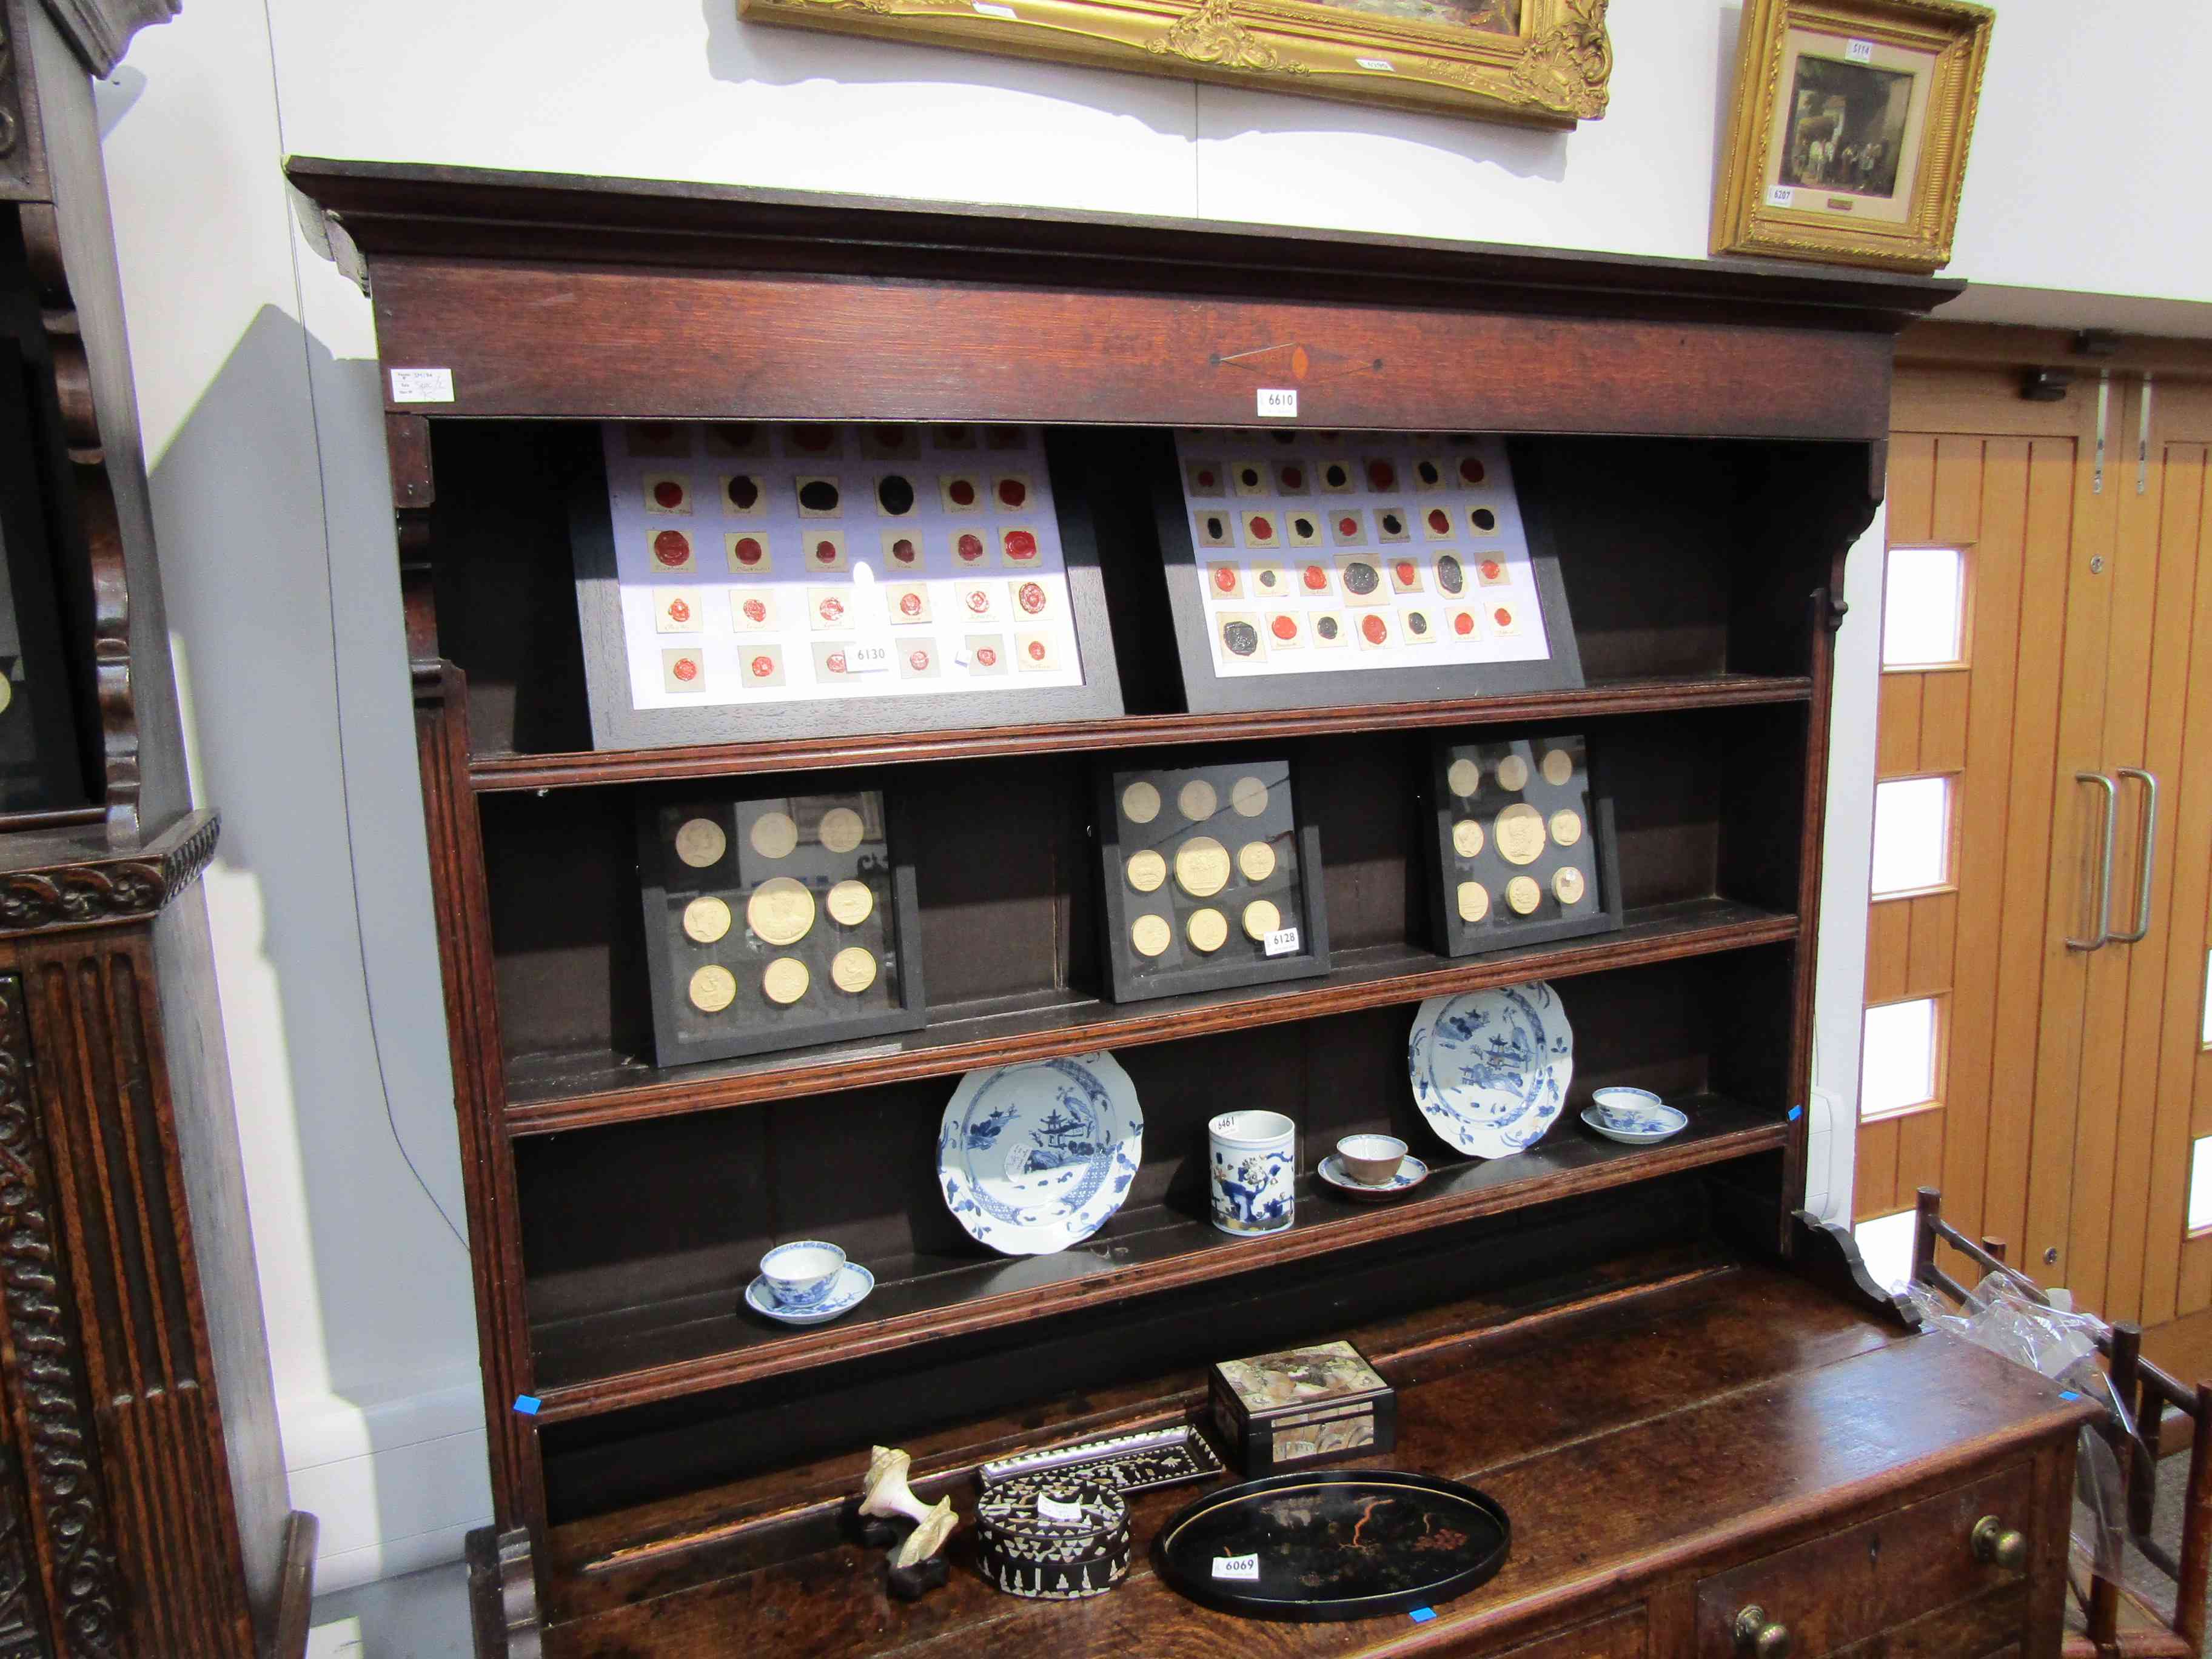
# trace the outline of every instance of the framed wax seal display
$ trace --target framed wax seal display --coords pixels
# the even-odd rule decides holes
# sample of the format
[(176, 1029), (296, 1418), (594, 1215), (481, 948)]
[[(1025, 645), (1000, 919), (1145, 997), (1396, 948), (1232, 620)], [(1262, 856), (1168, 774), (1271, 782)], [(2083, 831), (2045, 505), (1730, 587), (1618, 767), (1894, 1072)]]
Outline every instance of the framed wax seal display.
[(1339, 1341), (1216, 1364), (1209, 1371), (1209, 1409), (1215, 1431), (1247, 1474), (1255, 1476), (1388, 1451), (1395, 1446), (1395, 1392), (1349, 1341)]
[(1103, 763), (1096, 776), (1105, 927), (1106, 968), (1114, 1000), (1121, 1002), (1313, 975), (1328, 971), (1329, 957), (1318, 830), (1304, 811), (1288, 759), (1273, 758), (1182, 765)]
[(648, 799), (638, 807), (641, 885), (658, 1064), (663, 1066), (919, 1029), (927, 1019), (914, 866), (900, 851), (895, 807), (879, 790), (743, 799), (694, 793)]
[(1120, 683), (1087, 497), (1036, 428), (676, 422), (602, 424), (603, 471), (580, 481), (572, 504), (572, 536), (593, 744), (602, 750), (1018, 725), (1121, 714)]
[(1429, 787), (1431, 912), (1435, 949), (1454, 957), (1617, 930), (1623, 921), (1612, 804), (1596, 781), (1590, 748), (1581, 736), (1555, 735), (1528, 739), (1443, 738), (1432, 747)]
[(1483, 434), (1190, 429), (1180, 432), (1154, 457), (1154, 503), (1186, 705), (1193, 713), (1420, 702), (1582, 687), (1583, 673), (1528, 452)]

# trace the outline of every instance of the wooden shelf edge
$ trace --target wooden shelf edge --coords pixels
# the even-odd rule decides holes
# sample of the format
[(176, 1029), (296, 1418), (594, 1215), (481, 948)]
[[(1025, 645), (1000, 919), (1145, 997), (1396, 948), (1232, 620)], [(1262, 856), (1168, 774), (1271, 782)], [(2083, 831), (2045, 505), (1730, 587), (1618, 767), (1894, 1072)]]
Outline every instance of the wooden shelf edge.
[(1279, 710), (1257, 714), (1138, 715), (1105, 720), (648, 750), (625, 750), (536, 755), (498, 754), (471, 757), (468, 774), (477, 792), (490, 793), (654, 781), (1225, 741), (1273, 740), (1335, 732), (1417, 729), (1453, 725), (1810, 702), (1813, 684), (1808, 677), (1723, 675), (1619, 682), (1570, 690), (1432, 702)]
[(961, 1073), (976, 1066), (1019, 1063), (1374, 1008), (1540, 978), (1565, 978), (1793, 940), (1800, 931), (1796, 916), (1767, 912), (1749, 919), (1627, 938), (1614, 934), (1566, 945), (1460, 961), (1437, 958), (1443, 966), (1352, 981), (1254, 989), (1250, 994), (1191, 1007), (1099, 1003), (1100, 1017), (1048, 1030), (1009, 1035), (979, 1034), (975, 1039), (912, 1050), (823, 1055), (792, 1065), (738, 1076), (708, 1079), (682, 1076), (577, 1095), (508, 1102), (504, 1118), (511, 1136), (544, 1134)]
[(1641, 1148), (1607, 1146), (1600, 1160), (1565, 1170), (1551, 1170), (1474, 1191), (1358, 1210), (1265, 1239), (1208, 1244), (1154, 1261), (1090, 1273), (1052, 1285), (925, 1309), (874, 1322), (835, 1324), (722, 1354), (660, 1365), (580, 1382), (538, 1388), (539, 1424), (559, 1423), (660, 1402), (942, 1339), (1033, 1322), (1081, 1307), (1120, 1301), (1407, 1236), (1435, 1227), (1662, 1177), (1784, 1146), (1790, 1126), (1779, 1118), (1769, 1124)]

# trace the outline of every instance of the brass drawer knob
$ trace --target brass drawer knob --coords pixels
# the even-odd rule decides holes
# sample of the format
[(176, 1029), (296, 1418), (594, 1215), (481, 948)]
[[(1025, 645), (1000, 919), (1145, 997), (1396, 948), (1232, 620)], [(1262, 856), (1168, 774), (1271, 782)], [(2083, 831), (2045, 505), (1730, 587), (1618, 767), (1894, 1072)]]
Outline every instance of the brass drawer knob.
[(2027, 1564), (2028, 1547), (2025, 1535), (2019, 1531), (2004, 1528), (1998, 1517), (1993, 1515), (1981, 1516), (1972, 1529), (1970, 1540), (1976, 1559), (2009, 1571), (2022, 1571)]
[(1753, 1659), (1786, 1659), (1791, 1650), (1791, 1637), (1786, 1626), (1778, 1620), (1771, 1620), (1763, 1607), (1753, 1605), (1744, 1607), (1737, 1615), (1733, 1628), (1737, 1651)]

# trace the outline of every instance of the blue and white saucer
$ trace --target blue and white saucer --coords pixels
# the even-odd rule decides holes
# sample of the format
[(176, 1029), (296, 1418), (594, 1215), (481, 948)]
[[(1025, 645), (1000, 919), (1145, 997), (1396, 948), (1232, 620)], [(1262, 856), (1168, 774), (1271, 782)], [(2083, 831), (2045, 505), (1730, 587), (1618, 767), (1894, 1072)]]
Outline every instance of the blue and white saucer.
[(1596, 1091), (1599, 1097), (1580, 1114), (1583, 1121), (1601, 1136), (1623, 1144), (1644, 1145), (1664, 1139), (1680, 1132), (1689, 1122), (1686, 1113), (1665, 1104), (1650, 1091), (1626, 1088), (1608, 1088)]
[(784, 1324), (804, 1326), (823, 1323), (840, 1317), (859, 1305), (872, 1291), (876, 1283), (869, 1269), (857, 1263), (848, 1262), (840, 1273), (828, 1297), (818, 1305), (801, 1311), (786, 1309), (775, 1303), (764, 1279), (757, 1277), (744, 1291), (744, 1302), (755, 1311)]
[(1342, 1196), (1359, 1201), (1381, 1201), (1396, 1198), (1420, 1185), (1428, 1177), (1429, 1169), (1424, 1161), (1409, 1154), (1401, 1160), (1399, 1169), (1388, 1182), (1377, 1183), (1361, 1182), (1352, 1178), (1345, 1170), (1338, 1155), (1332, 1152), (1322, 1159), (1316, 1171), (1323, 1182)]

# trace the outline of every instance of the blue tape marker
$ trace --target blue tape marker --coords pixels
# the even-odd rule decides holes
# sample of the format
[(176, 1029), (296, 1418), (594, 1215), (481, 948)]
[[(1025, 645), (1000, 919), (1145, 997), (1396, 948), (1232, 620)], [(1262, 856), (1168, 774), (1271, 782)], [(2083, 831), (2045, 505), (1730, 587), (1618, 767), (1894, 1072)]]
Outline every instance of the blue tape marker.
[(2079, 1400), (2084, 1396), (2078, 1391), (2071, 1390), (2062, 1391), (2061, 1399), (2070, 1401)]
[(538, 1397), (521, 1394), (515, 1398), (513, 1408), (519, 1414), (535, 1416), (540, 1411), (541, 1402)]
[(1433, 1620), (1437, 1616), (1433, 1609), (1429, 1607), (1420, 1607), (1411, 1610), (1409, 1617), (1414, 1623), (1424, 1623)]
[(1794, 1122), (1802, 1115), (1802, 1106), (1793, 1105), (1790, 1109), (1787, 1115), (1788, 1121)]

